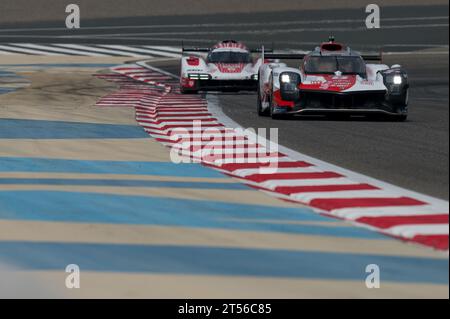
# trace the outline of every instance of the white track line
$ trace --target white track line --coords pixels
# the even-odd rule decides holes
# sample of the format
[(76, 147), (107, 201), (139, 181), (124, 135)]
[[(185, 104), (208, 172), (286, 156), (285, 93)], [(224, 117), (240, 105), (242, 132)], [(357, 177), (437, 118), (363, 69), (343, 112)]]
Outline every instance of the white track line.
[(182, 54), (182, 51), (181, 47), (162, 46), (155, 46), (151, 45), (153, 46), (146, 46), (146, 47), (157, 50), (165, 51), (175, 53)]
[[(266, 35), (273, 34), (298, 33), (311, 32), (354, 32), (367, 30), (367, 26), (333, 27), (304, 28), (275, 29), (239, 30), (215, 31), (194, 31), (154, 32), (132, 33), (127, 34), (127, 36), (132, 37), (164, 36), (186, 36), (225, 35), (262, 34)], [(380, 30), (387, 29), (385, 30), (396, 29), (407, 29), (448, 27), (450, 23), (437, 23), (435, 24), (419, 24), (397, 25), (382, 25)], [(124, 33), (115, 33), (111, 34), (107, 34), (89, 35), (89, 37), (100, 38), (108, 38), (123, 37)]]
[(60, 56), (64, 54), (58, 54), (44, 51), (29, 49), (17, 47), (6, 45), (0, 45), (0, 49), (3, 49), (9, 51), (9, 50), (21, 53), (23, 53), (35, 55), (39, 55), (56, 56)]
[[(256, 22), (226, 23), (178, 24), (141, 25), (127, 25), (109, 26), (87, 27), (83, 27), (83, 30), (93, 30), (136, 29), (159, 29), (180, 28), (184, 29), (189, 28), (201, 28), (224, 27), (246, 27), (255, 26), (255, 27), (272, 25), (270, 26), (291, 25), (303, 25), (316, 24), (320, 25), (325, 24), (350, 23), (357, 23), (363, 21), (360, 19), (331, 19), (309, 20), (297, 19), (299, 20)], [(395, 17), (383, 18), (383, 21), (392, 21), (396, 22), (401, 21), (431, 21), (448, 19), (450, 16), (437, 16), (425, 17)], [(50, 28), (18, 28), (0, 29), (0, 33), (38, 31), (66, 31), (66, 28), (54, 27)]]
[(353, 220), (364, 217), (378, 217), (401, 216), (411, 216), (430, 215), (445, 214), (445, 211), (441, 205), (434, 205), (431, 204), (427, 205), (423, 205), (415, 212), (411, 212), (411, 207), (393, 206), (392, 207), (386, 206), (381, 211), (379, 207), (361, 208), (352, 208), (336, 209), (332, 211), (334, 215), (348, 219)]
[(395, 235), (410, 238), (412, 238), (417, 235), (438, 235), (449, 234), (449, 229), (448, 224), (426, 224), (422, 225), (418, 224), (416, 225), (402, 225), (389, 228), (390, 232)]
[(103, 57), (109, 56), (108, 55), (77, 50), (61, 48), (53, 47), (45, 45), (41, 45), (24, 43), (14, 43), (15, 46), (18, 46), (27, 48), (36, 49), (44, 51), (48, 51), (55, 52), (62, 54), (68, 53), (69, 54), (73, 54), (82, 56)]
[(351, 191), (317, 192), (313, 192), (299, 193), (291, 195), (293, 198), (302, 202), (309, 203), (316, 199), (339, 199), (352, 198), (352, 199), (363, 198), (398, 198), (403, 196), (400, 194), (393, 194), (392, 192), (384, 190), (359, 190), (355, 191)]
[(4, 51), (0, 50), (0, 55), (24, 55), (23, 53), (13, 52), (8, 51)]
[(141, 53), (145, 53), (148, 55), (156, 55), (158, 56), (180, 58), (182, 54), (175, 54), (173, 53), (154, 50), (145, 49), (127, 46), (121, 45), (100, 45), (98, 46), (113, 49), (136, 52)]
[(110, 49), (93, 47), (85, 45), (71, 44), (53, 44), (56, 46), (71, 48), (89, 51), (96, 52), (104, 53), (112, 55), (125, 56), (134, 57), (145, 58), (146, 56), (141, 54), (141, 55), (123, 51), (117, 50), (112, 50)]

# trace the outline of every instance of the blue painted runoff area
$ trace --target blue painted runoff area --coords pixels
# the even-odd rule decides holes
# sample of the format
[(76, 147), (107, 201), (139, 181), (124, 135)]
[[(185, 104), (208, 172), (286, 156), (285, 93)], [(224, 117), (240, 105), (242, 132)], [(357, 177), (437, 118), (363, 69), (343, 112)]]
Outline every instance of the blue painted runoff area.
[(0, 77), (10, 77), (19, 78), (23, 79), (24, 77), (19, 75), (14, 72), (8, 71), (4, 71), (0, 70)]
[(91, 174), (119, 174), (142, 175), (165, 176), (222, 178), (225, 176), (219, 172), (195, 163), (183, 163), (177, 164), (170, 162), (152, 162), (130, 161), (115, 161), (93, 160), (76, 160), (54, 159), (12, 157), (0, 157), (0, 172), (24, 172), (47, 173), (68, 173)]
[(439, 259), (342, 253), (257, 249), (225, 248), (184, 246), (101, 244), (55, 243), (42, 242), (36, 243), (14, 242), (0, 242), (0, 259), (25, 270), (62, 270), (74, 261), (85, 271), (179, 274), (245, 276), (344, 280), (358, 280), (363, 286), (367, 275), (365, 269), (368, 264), (376, 264), (380, 267), (383, 281), (448, 284), (448, 259)]
[(11, 87), (6, 88), (6, 87), (4, 88), (0, 87), (0, 94), (5, 94), (10, 93), (17, 90), (17, 88), (9, 88)]
[(0, 138), (7, 139), (80, 139), (113, 138), (117, 139), (138, 138), (149, 138), (148, 134), (140, 127), (136, 125), (99, 124), (95, 123), (68, 122), (62, 121), (33, 120), (24, 119), (0, 119)]
[[(275, 232), (283, 233), (354, 238), (377, 239), (389, 239), (383, 235), (361, 228), (351, 226), (333, 227), (334, 226), (292, 223), (292, 221), (332, 221), (332, 219), (318, 215), (308, 208), (290, 208), (222, 202), (218, 201), (179, 199), (166, 197), (140, 196), (57, 191), (40, 191), (0, 191), (0, 219), (11, 220), (29, 220), (40, 221), (119, 224), (170, 226), (179, 227), (204, 228), (214, 228), (239, 230)], [(279, 223), (265, 223), (260, 220), (277, 220)]]
[(163, 181), (141, 180), (103, 179), (67, 179), (45, 178), (28, 179), (26, 178), (0, 178), (0, 185), (55, 185), (88, 186), (126, 187), (142, 187), (161, 188), (165, 187), (170, 188), (182, 188), (205, 189), (249, 190), (251, 188), (244, 184), (236, 182), (237, 183), (211, 183), (207, 182), (173, 181)]

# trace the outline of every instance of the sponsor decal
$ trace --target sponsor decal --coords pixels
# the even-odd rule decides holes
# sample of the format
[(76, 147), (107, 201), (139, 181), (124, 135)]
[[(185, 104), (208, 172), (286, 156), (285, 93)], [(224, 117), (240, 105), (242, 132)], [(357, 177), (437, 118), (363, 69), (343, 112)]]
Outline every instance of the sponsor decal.
[(311, 81), (305, 82), (300, 85), (300, 89), (311, 90), (324, 90), (336, 92), (340, 92), (348, 89), (352, 87), (356, 84), (356, 76), (353, 75), (349, 76), (324, 75), (322, 78), (323, 80), (321, 81), (315, 78)]
[(221, 73), (241, 73), (244, 68), (245, 64), (240, 63), (238, 64), (219, 63), (215, 65), (217, 66), (217, 67)]

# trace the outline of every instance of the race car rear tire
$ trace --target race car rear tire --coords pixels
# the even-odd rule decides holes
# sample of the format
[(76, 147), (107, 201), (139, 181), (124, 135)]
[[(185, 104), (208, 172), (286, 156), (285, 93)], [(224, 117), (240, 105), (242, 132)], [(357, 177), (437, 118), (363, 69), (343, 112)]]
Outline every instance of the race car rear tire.
[(181, 94), (196, 94), (199, 92), (196, 90), (186, 89), (182, 87), (180, 89)]

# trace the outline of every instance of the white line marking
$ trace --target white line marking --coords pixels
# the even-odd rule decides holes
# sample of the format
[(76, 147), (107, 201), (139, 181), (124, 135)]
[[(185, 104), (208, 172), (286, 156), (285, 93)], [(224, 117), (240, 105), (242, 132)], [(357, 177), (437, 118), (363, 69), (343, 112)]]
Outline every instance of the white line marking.
[(388, 229), (389, 233), (396, 235), (400, 235), (407, 238), (412, 238), (417, 235), (449, 235), (449, 228), (448, 224), (441, 223), (443, 224), (428, 224), (420, 225), (422, 224), (414, 225), (403, 225), (392, 227)]
[(98, 45), (101, 47), (116, 49), (141, 53), (145, 53), (148, 55), (157, 55), (167, 57), (181, 57), (181, 55), (177, 55), (160, 51), (151, 50), (140, 48), (128, 46), (120, 45)]
[[(209, 31), (200, 31), (158, 32), (129, 33), (126, 35), (130, 37), (167, 36), (174, 36), (178, 35), (185, 36), (216, 35), (232, 35), (255, 34), (262, 34), (266, 35), (290, 33), (317, 32), (331, 31), (336, 32), (353, 32), (367, 30), (367, 27), (363, 26), (359, 27), (355, 26), (349, 27), (329, 27), (307, 28), (270, 29), (246, 30)], [(380, 30), (401, 29), (407, 29), (448, 27), (449, 23), (438, 23), (436, 24), (419, 24), (397, 25), (382, 25)], [(104, 39), (109, 38), (122, 37), (124, 33), (113, 33), (109, 34), (99, 34), (89, 35), (89, 37), (96, 38), (100, 38)]]
[(383, 55), (449, 55), (449, 51), (412, 51), (404, 52), (398, 51), (400, 52), (383, 52)]
[[(191, 28), (232, 27), (266, 26), (271, 25), (271, 26), (290, 25), (328, 24), (345, 23), (356, 23), (360, 22), (363, 23), (363, 19), (332, 19), (310, 20), (297, 19), (299, 20), (283, 21), (251, 22), (243, 23), (224, 23), (182, 24), (170, 24), (148, 25), (131, 25), (109, 26), (87, 27), (83, 27), (83, 30), (93, 30), (136, 29), (143, 29), (147, 28), (151, 29), (155, 29), (184, 28), (182, 29)], [(383, 18), (383, 21), (392, 21), (396, 22), (401, 21), (431, 21), (448, 19), (450, 16), (433, 16), (429, 17), (399, 17)], [(39, 31), (66, 31), (66, 28), (52, 27), (54, 28), (18, 28), (0, 29), (0, 33)]]
[[(160, 55), (173, 58), (181, 58), (182, 54), (180, 53), (174, 53), (166, 52), (155, 50), (150, 50), (155, 54)], [(150, 46), (143, 46), (147, 48), (153, 48)]]
[[(328, 192), (320, 192), (300, 193), (294, 194), (290, 196), (300, 201), (308, 203), (316, 199), (342, 199), (373, 198), (397, 198), (402, 197), (401, 194), (393, 194), (392, 192), (384, 190), (359, 190), (355, 191), (350, 191)], [(382, 210), (381, 206), (378, 210)]]
[(3, 55), (23, 55), (23, 54), (18, 52), (14, 52), (4, 51), (0, 50), (0, 54)]
[(377, 217), (400, 216), (414, 216), (427, 215), (444, 214), (448, 214), (448, 204), (447, 207), (438, 204), (424, 205), (418, 206), (413, 212), (410, 206), (407, 207), (403, 206), (382, 207), (382, 209), (378, 207), (360, 208), (352, 208), (336, 209), (331, 212), (337, 216), (352, 220), (355, 220), (364, 217)]
[(108, 56), (104, 54), (94, 53), (93, 53), (85, 51), (76, 50), (60, 48), (57, 48), (45, 45), (41, 45), (24, 43), (15, 43), (14, 45), (23, 47), (27, 48), (36, 49), (44, 51), (49, 51), (56, 52), (62, 54), (66, 53), (79, 55), (84, 56), (103, 57)]
[(356, 182), (346, 177), (341, 177), (339, 178), (331, 178), (309, 179), (286, 179), (276, 180), (276, 179), (265, 181), (259, 184), (265, 187), (271, 189), (275, 189), (276, 187), (291, 186), (312, 186), (335, 185), (352, 185)]
[(29, 49), (16, 47), (5, 45), (0, 45), (0, 49), (9, 50), (17, 52), (30, 54), (37, 55), (57, 56), (61, 56), (63, 54), (59, 54), (48, 52), (42, 51)]
[(166, 71), (152, 66), (145, 63), (145, 61), (139, 61), (135, 63), (142, 67), (152, 70), (152, 71), (160, 73), (171, 77), (179, 80), (180, 78), (179, 76)]
[(147, 47), (152, 49), (165, 51), (175, 53), (181, 54), (182, 52), (181, 48), (180, 47), (162, 46), (155, 46), (151, 45), (153, 46), (147, 46)]
[(116, 50), (107, 49), (88, 46), (84, 45), (72, 44), (54, 44), (52, 45), (63, 47), (71, 48), (89, 51), (98, 52), (116, 55), (122, 56), (126, 56), (144, 58), (147, 56), (143, 55), (139, 55), (128, 52)]
[[(244, 177), (256, 174), (271, 174), (273, 173), (273, 169), (263, 168), (257, 168), (253, 169), (239, 169), (232, 172), (234, 175), (238, 175), (239, 176)], [(313, 166), (311, 167), (287, 168), (277, 168), (276, 171), (278, 173), (307, 173), (318, 172), (322, 172), (324, 171)]]

